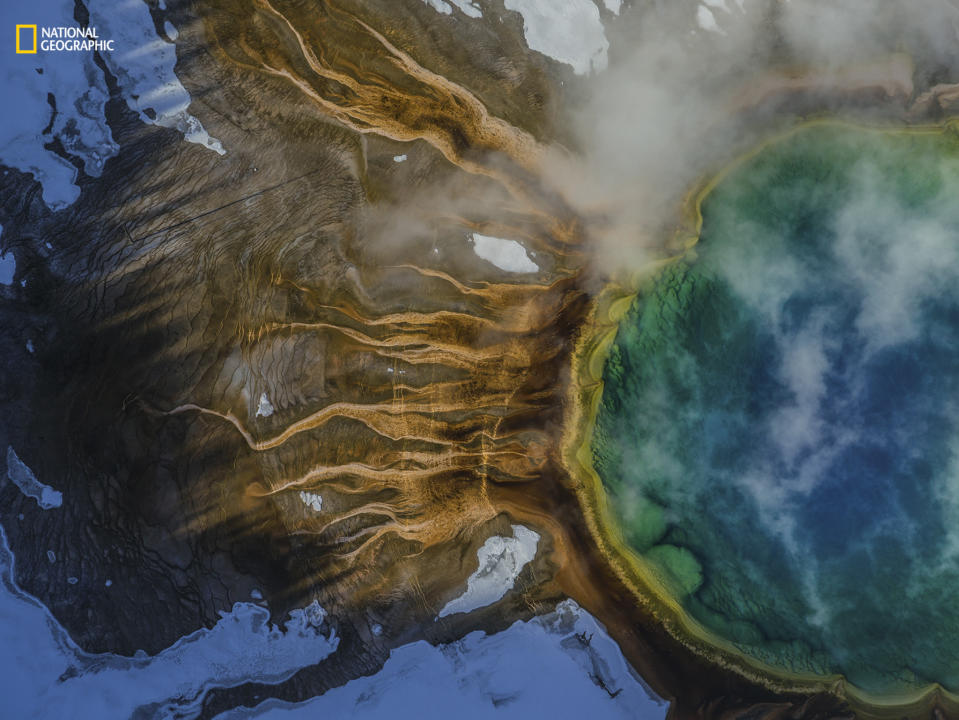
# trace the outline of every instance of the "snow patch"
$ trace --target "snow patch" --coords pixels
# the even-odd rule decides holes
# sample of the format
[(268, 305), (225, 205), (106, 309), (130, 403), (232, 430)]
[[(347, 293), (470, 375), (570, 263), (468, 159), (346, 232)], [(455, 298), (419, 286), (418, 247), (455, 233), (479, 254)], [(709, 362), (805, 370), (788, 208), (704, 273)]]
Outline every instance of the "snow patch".
[(607, 53), (609, 45), (605, 35), (598, 8), (591, 0), (505, 0), (506, 9), (519, 12), (523, 16), (525, 38), (529, 48), (561, 62), (572, 66), (576, 74), (585, 75), (592, 71), (597, 72), (605, 69), (608, 62)]
[(494, 536), (487, 539), (477, 552), (479, 567), (467, 580), (467, 589), (462, 595), (452, 600), (439, 612), (438, 617), (467, 612), (493, 604), (502, 598), (513, 586), (523, 567), (534, 558), (540, 535), (522, 525), (512, 525), (513, 537)]
[(299, 496), (302, 502), (316, 512), (320, 512), (322, 508), (322, 497), (318, 494), (303, 491), (299, 491)]
[(452, 13), (452, 5), (458, 8), (469, 17), (474, 18), (482, 17), (481, 9), (476, 5), (475, 1), (467, 0), (449, 0), (449, 2), (442, 0), (423, 0), (429, 5), (439, 12), (448, 15)]
[[(8, 285), (12, 284), (15, 275), (16, 265), (15, 257), (12, 252), (0, 254), (0, 285)], [(2, 225), (0, 225), (0, 235), (2, 235)]]
[(16, 485), (24, 495), (34, 498), (40, 507), (45, 510), (61, 507), (63, 498), (62, 493), (40, 482), (29, 467), (20, 460), (13, 448), (8, 446), (6, 459), (7, 465), (7, 478)]
[(393, 156), (393, 161), (397, 163), (401, 163), (407, 160), (407, 155), (405, 154), (401, 154), (403, 155), (397, 155)]
[(481, 258), (501, 269), (509, 272), (526, 273), (539, 271), (539, 267), (530, 259), (524, 247), (516, 241), (472, 233), (473, 251)]
[(16, 268), (16, 262), (14, 254), (11, 252), (0, 254), (0, 285), (11, 285), (14, 279)]
[(697, 13), (696, 17), (697, 23), (702, 29), (719, 34), (726, 34), (724, 30), (719, 26), (712, 11), (705, 5), (700, 5), (697, 9)]
[[(525, 38), (528, 48), (572, 67), (575, 73), (583, 75), (604, 70), (608, 63), (607, 53), (609, 45), (605, 35), (598, 8), (591, 0), (505, 0), (506, 9), (518, 12), (523, 18)], [(423, 0), (438, 12), (449, 15), (454, 5), (471, 18), (482, 18), (482, 12), (476, 3), (465, 0)], [(618, 15), (621, 6), (621, 0), (604, 0), (605, 7)]]
[(165, 21), (164, 26), (164, 31), (168, 38), (172, 41), (176, 41), (178, 37), (178, 32), (177, 30), (170, 21)]
[(263, 392), (260, 397), (255, 415), (257, 417), (268, 417), (272, 415), (274, 411), (274, 407), (269, 400), (267, 393)]

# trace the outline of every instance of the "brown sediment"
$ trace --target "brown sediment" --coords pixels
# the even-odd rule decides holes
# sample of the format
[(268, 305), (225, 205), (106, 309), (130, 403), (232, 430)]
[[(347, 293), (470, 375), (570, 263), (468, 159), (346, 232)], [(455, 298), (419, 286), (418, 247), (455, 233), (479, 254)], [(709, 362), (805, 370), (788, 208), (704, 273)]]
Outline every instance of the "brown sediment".
[[(462, 171), (493, 180), (505, 190), (516, 225), (484, 208), (480, 197), (473, 217), (463, 217), (441, 203), (419, 215), (460, 232), (483, 229), (522, 239), (554, 260), (553, 270), (508, 281), (499, 272), (485, 279), (464, 277), (411, 252), (392, 252), (369, 226), (355, 225), (342, 241), (343, 253), (319, 279), (288, 271), (270, 271), (271, 291), (282, 286), (285, 312), (265, 308), (226, 327), (240, 349), (228, 361), (162, 402), (150, 397), (137, 397), (144, 413), (227, 438), (238, 458), (238, 480), (226, 486), (245, 484), (242, 504), (204, 502), (178, 532), (187, 535), (230, 523), (235, 512), (247, 519), (272, 514), (253, 533), (283, 534), (316, 544), (308, 559), (271, 596), (291, 604), (322, 586), (333, 602), (361, 609), (386, 592), (394, 601), (405, 575), (428, 576), (437, 587), (456, 585), (459, 577), (434, 572), (436, 553), (450, 554), (503, 511), (488, 500), (490, 485), (540, 482), (552, 448), (550, 421), (558, 425), (567, 342), (555, 320), (584, 301), (576, 279), (582, 261), (580, 224), (558, 196), (544, 189), (537, 175), (541, 147), (529, 133), (494, 116), (471, 91), (425, 68), (367, 20), (328, 2), (308, 13), (296, 3), (258, 0), (246, 18), (233, 2), (212, 3), (204, 8), (206, 36), (219, 66), (249, 76), (265, 76), (270, 94), (294, 93), (284, 106), (350, 132), (398, 141), (424, 140), (452, 165), (444, 173)], [(279, 404), (271, 418), (253, 417), (256, 390), (246, 390), (247, 365), (273, 361), (309, 338), (322, 338), (326, 357), (322, 374), (304, 377), (293, 394), (309, 401)], [(323, 493), (324, 512), (300, 517), (288, 508), (299, 489)], [(338, 287), (322, 286), (336, 275)]]
[[(340, 462), (314, 462), (302, 472), (290, 467), (256, 494), (268, 500), (295, 486), (351, 497), (349, 509), (297, 531), (328, 535), (330, 527), (358, 517), (384, 518), (338, 538), (348, 547), (339, 570), (361, 580), (356, 568), (377, 555), (396, 556), (391, 539), (409, 540), (413, 556), (482, 524), (496, 514), (486, 497), (487, 483), (534, 481), (542, 461), (530, 460), (531, 450), (546, 443), (536, 415), (557, 403), (560, 392), (553, 383), (531, 380), (545, 358), (556, 356), (557, 339), (549, 327), (562, 307), (578, 296), (574, 281), (559, 274), (548, 282), (469, 282), (426, 264), (406, 262), (378, 267), (378, 275), (403, 274), (445, 286), (430, 295), (438, 310), (416, 307), (400, 312), (379, 304), (363, 289), (361, 304), (341, 295), (335, 305), (316, 301), (321, 292), (298, 279), (291, 282), (326, 319), (268, 322), (247, 331), (257, 341), (322, 333), (339, 347), (344, 362), (355, 362), (356, 400), (338, 400), (283, 424), (271, 420), (269, 434), (252, 430), (239, 412), (207, 403), (185, 402), (163, 411), (168, 415), (201, 414), (230, 424), (253, 453), (280, 451), (296, 440), (294, 451), (334, 423), (353, 420), (367, 429), (355, 451), (336, 453)], [(526, 225), (512, 233), (524, 238), (530, 225), (565, 264), (577, 253), (561, 249), (577, 243), (566, 207), (540, 189), (535, 177), (541, 148), (529, 134), (493, 116), (470, 91), (425, 68), (369, 23), (327, 2), (313, 18), (288, 3), (257, 1), (249, 31), (237, 37), (221, 31), (223, 5), (211, 8), (207, 15), (208, 36), (221, 64), (277, 78), (299, 92), (316, 110), (353, 131), (402, 141), (425, 140), (458, 168), (499, 181), (515, 200), (514, 211)], [(441, 213), (439, 219), (471, 230), (485, 225)], [(436, 492), (442, 483), (461, 487), (456, 493)], [(364, 596), (354, 588), (352, 602), (361, 605)], [(393, 498), (377, 499), (388, 490)]]
[[(219, 32), (222, 20), (206, 23), (210, 44), (220, 57), (220, 61), (274, 77), (293, 86), (325, 115), (359, 134), (374, 134), (400, 142), (424, 140), (441, 152), (446, 159), (468, 172), (488, 176), (503, 184), (517, 199), (530, 198), (525, 212), (539, 214), (542, 220), (550, 223), (554, 214), (537, 202), (538, 187), (529, 181), (537, 176), (544, 149), (530, 134), (489, 113), (483, 103), (468, 89), (426, 68), (355, 13), (324, 0), (308, 18), (295, 5), (277, 0), (254, 0), (252, 17), (227, 23), (233, 33)], [(218, 4), (208, 12), (210, 19), (230, 5)], [(234, 34), (237, 27), (251, 28), (238, 36)]]

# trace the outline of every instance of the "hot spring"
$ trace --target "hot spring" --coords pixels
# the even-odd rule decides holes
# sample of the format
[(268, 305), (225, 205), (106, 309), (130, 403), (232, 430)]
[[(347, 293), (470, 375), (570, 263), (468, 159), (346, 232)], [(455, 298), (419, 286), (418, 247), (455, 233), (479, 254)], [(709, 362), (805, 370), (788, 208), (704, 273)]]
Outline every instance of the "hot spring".
[(620, 323), (606, 362), (590, 452), (613, 520), (629, 549), (699, 626), (747, 656), (790, 674), (843, 675), (864, 691), (881, 695), (904, 693), (935, 682), (959, 693), (959, 137), (948, 131), (885, 131), (822, 123), (790, 133), (738, 162), (701, 199), (702, 227), (697, 244), (646, 281)]

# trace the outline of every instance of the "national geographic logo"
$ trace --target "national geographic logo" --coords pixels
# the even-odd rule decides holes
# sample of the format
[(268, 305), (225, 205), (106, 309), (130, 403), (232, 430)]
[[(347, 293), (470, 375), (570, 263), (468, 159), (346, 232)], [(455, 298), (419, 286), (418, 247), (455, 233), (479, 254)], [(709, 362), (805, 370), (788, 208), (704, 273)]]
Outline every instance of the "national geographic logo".
[[(45, 52), (65, 52), (114, 51), (114, 40), (100, 40), (97, 28), (92, 26), (86, 28), (74, 26), (44, 26), (39, 28), (39, 50)], [(16, 54), (36, 54), (38, 50), (38, 25), (32, 24), (16, 25)]]
[[(35, 54), (37, 51), (37, 25), (16, 25), (16, 54)], [(26, 36), (27, 40), (23, 40)]]

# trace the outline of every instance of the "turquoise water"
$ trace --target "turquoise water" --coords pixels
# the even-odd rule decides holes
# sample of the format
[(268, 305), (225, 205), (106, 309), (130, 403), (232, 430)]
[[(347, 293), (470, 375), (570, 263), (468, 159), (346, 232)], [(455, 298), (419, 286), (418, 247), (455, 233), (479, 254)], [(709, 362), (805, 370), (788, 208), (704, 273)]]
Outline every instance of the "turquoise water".
[(744, 652), (783, 669), (823, 674), (841, 672), (866, 691), (892, 692), (936, 681), (959, 692), (959, 144), (948, 134), (905, 135), (817, 125), (773, 144), (729, 174), (703, 202), (703, 229), (696, 250), (649, 281), (622, 322), (603, 374), (605, 383), (593, 445), (593, 459), (627, 543), (650, 563), (693, 618)]

